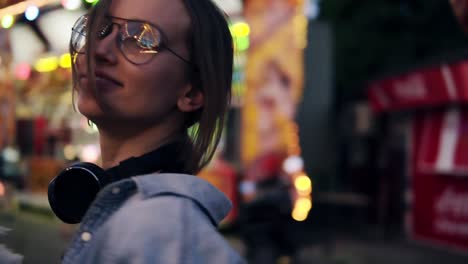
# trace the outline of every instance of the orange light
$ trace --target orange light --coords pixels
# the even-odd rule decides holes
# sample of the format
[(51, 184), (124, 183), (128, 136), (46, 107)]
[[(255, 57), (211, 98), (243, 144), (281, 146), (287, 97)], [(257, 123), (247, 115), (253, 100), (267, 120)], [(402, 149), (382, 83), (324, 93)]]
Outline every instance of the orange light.
[(0, 196), (2, 196), (2, 198), (5, 194), (5, 187), (3, 183), (1, 181), (0, 183)]

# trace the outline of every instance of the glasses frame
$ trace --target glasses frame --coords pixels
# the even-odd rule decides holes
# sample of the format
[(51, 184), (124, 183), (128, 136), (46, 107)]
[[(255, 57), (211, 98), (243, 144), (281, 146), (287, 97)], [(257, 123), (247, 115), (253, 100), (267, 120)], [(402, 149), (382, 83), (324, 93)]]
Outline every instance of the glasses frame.
[[(108, 15), (104, 17), (109, 20), (109, 25), (113, 27), (117, 26), (118, 30), (118, 34), (115, 40), (118, 47), (120, 51), (127, 61), (133, 64), (137, 65), (141, 65), (149, 63), (157, 54), (166, 50), (168, 51), (181, 60), (191, 66), (193, 65), (189, 60), (180, 55), (165, 44), (167, 38), (162, 29), (153, 23), (142, 20), (133, 19), (129, 19)], [(132, 36), (127, 37), (123, 37), (121, 33), (122, 32), (121, 28), (127, 23), (132, 22), (145, 24), (151, 27), (158, 32), (161, 36), (160, 42), (158, 45), (157, 50), (154, 51), (154, 55), (145, 61), (140, 63), (136, 63), (128, 58), (124, 51), (123, 42), (128, 38), (132, 38)], [(81, 52), (75, 49), (73, 41), (74, 39), (74, 35), (76, 34), (80, 35), (86, 39), (86, 35), (84, 35), (88, 33), (88, 27), (84, 33), (77, 30), (77, 23), (82, 19), (88, 19), (88, 13), (79, 17), (75, 23), (72, 28), (72, 34), (70, 42), (72, 49), (75, 54), (84, 54), (84, 52)], [(118, 23), (113, 21), (115, 20), (120, 20), (125, 23)], [(105, 38), (112, 33), (112, 29), (109, 34), (104, 36), (101, 40)], [(87, 27), (87, 23), (85, 26)]]

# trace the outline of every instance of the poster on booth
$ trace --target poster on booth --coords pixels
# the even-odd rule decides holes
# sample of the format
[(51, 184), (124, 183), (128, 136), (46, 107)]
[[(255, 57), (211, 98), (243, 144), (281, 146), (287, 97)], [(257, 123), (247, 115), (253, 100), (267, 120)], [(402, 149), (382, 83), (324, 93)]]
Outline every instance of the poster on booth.
[(246, 77), (246, 91), (242, 114), (242, 142), (241, 153), (244, 164), (248, 164), (264, 154), (275, 152), (281, 152), (293, 155), (299, 155), (298, 135), (297, 127), (294, 121), (297, 106), (302, 95), (303, 81), (303, 53), (306, 43), (306, 34), (307, 20), (303, 14), (303, 0), (251, 0), (244, 3), (244, 15), (247, 22), (250, 26), (250, 46), (247, 52)]
[(444, 111), (438, 111), (422, 116), (422, 126), (421, 137), (422, 143), (418, 153), (417, 167), (419, 171), (427, 173), (443, 174), (462, 177), (468, 180), (468, 111), (467, 112), (456, 108)]
[(412, 237), (417, 240), (432, 244), (439, 245), (468, 252), (468, 173), (465, 169), (468, 164), (468, 147), (467, 143), (468, 131), (468, 110), (448, 110), (439, 112), (431, 112), (416, 116), (413, 120), (411, 132), (411, 184), (413, 196), (411, 207), (410, 228)]

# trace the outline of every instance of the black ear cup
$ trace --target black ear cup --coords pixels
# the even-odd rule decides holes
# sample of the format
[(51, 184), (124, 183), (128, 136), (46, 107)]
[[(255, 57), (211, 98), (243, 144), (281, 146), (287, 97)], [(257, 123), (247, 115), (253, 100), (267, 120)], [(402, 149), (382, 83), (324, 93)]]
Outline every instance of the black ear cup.
[(53, 211), (59, 219), (66, 223), (73, 224), (80, 223), (86, 212), (95, 199), (99, 191), (107, 185), (114, 182), (131, 177), (141, 175), (152, 173), (157, 171), (161, 172), (184, 173), (185, 162), (182, 158), (184, 156), (181, 151), (187, 148), (182, 147), (185, 141), (178, 141), (165, 145), (139, 157), (132, 157), (119, 163), (119, 165), (105, 170), (94, 164), (85, 162), (73, 164), (64, 170), (50, 182), (48, 190), (49, 203)]
[(64, 170), (49, 183), (48, 194), (49, 203), (53, 211), (59, 219), (66, 223), (73, 224), (80, 223), (87, 210), (95, 198), (100, 189), (102, 188), (105, 171), (97, 165), (90, 163), (77, 163)]

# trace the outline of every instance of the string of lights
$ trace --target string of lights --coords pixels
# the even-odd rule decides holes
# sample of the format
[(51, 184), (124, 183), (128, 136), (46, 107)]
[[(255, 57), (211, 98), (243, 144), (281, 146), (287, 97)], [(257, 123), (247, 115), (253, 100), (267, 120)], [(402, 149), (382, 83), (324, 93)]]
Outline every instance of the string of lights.
[(37, 19), (40, 15), (41, 9), (46, 7), (53, 6), (58, 6), (60, 5), (64, 8), (68, 10), (76, 10), (82, 8), (87, 8), (97, 3), (100, 0), (27, 0), (8, 6), (4, 8), (0, 9), (0, 23), (3, 28), (7, 29), (12, 27), (19, 16), (23, 16), (29, 21), (33, 21)]

